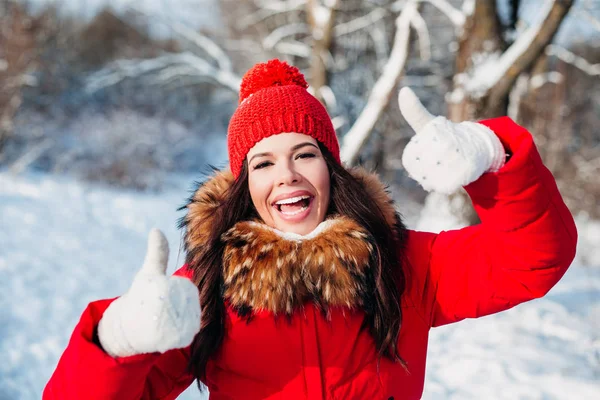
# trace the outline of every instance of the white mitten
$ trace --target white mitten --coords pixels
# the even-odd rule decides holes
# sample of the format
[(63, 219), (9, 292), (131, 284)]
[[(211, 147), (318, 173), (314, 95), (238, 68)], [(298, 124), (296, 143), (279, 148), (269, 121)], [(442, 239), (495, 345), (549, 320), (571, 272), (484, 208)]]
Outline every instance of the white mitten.
[(461, 187), (477, 180), (483, 173), (498, 171), (504, 164), (506, 155), (502, 144), (493, 131), (481, 124), (473, 122), (454, 123), (441, 116), (435, 117), (428, 112), (410, 88), (405, 87), (400, 90), (398, 99), (401, 113), (416, 133), (407, 145), (402, 156), (402, 162), (409, 175), (419, 183), (425, 190), (448, 194), (455, 192)]
[(166, 277), (169, 249), (167, 240), (160, 230), (154, 229), (149, 233), (147, 253), (142, 267), (134, 279), (129, 291), (111, 303), (104, 313), (98, 327), (98, 337), (103, 348), (109, 355), (122, 357), (140, 354), (158, 352), (163, 353), (172, 349), (183, 348), (189, 346), (200, 329), (200, 314), (199, 293), (197, 287), (188, 279), (175, 276)]

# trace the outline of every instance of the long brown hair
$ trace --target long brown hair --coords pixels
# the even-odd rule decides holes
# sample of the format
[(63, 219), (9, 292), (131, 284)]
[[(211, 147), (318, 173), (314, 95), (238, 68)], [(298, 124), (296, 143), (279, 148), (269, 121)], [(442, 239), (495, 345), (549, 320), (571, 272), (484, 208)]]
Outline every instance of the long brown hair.
[[(365, 318), (362, 329), (368, 329), (375, 342), (379, 357), (386, 357), (394, 361), (404, 364), (398, 353), (397, 345), (402, 319), (400, 300), (405, 288), (405, 279), (400, 256), (405, 240), (405, 228), (397, 214), (395, 227), (390, 226), (381, 210), (373, 199), (369, 199), (362, 184), (333, 158), (329, 151), (319, 143), (320, 148), (329, 169), (331, 180), (331, 196), (328, 215), (339, 214), (349, 217), (364, 227), (375, 240), (374, 258), (371, 267), (372, 274), (370, 283), (374, 289), (364, 305)], [(259, 218), (251, 200), (248, 184), (248, 171), (246, 161), (239, 176), (228, 189), (224, 199), (216, 210), (213, 227), (205, 247), (201, 249), (191, 249), (186, 256), (187, 264), (194, 270), (193, 280), (198, 285), (202, 310), (201, 327), (191, 346), (190, 371), (198, 380), (199, 388), (206, 375), (207, 362), (219, 348), (225, 335), (225, 306), (223, 296), (222, 262), (224, 247), (221, 236), (240, 221)], [(185, 223), (181, 222), (181, 227), (185, 227)]]

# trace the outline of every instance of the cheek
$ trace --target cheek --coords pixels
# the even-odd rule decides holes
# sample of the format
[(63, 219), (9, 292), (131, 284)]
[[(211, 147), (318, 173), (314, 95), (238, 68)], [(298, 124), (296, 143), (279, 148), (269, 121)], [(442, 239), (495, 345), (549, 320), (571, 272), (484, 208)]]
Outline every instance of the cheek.
[(314, 185), (319, 193), (321, 198), (321, 201), (325, 209), (329, 205), (330, 195), (330, 179), (329, 172), (327, 166), (323, 163), (318, 172), (317, 177), (314, 182)]
[(262, 179), (256, 176), (251, 176), (248, 181), (249, 185), (249, 189), (251, 198), (254, 205), (261, 218), (265, 219), (267, 211), (267, 200), (270, 193), (270, 186), (266, 183), (268, 179)]

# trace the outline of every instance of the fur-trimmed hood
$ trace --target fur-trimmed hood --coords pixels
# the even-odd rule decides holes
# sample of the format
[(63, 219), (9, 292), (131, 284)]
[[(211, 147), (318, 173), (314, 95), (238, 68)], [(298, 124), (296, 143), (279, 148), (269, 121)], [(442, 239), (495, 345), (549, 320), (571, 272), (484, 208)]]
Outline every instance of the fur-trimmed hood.
[[(222, 271), (222, 295), (242, 316), (252, 310), (267, 310), (277, 314), (290, 314), (307, 300), (312, 300), (325, 312), (330, 306), (361, 307), (368, 302), (374, 279), (369, 267), (373, 261), (374, 239), (360, 224), (344, 216), (329, 216), (311, 233), (304, 236), (281, 232), (258, 221), (240, 221), (220, 237), (225, 246)], [(198, 265), (199, 258), (206, 247), (215, 224), (215, 216), (235, 178), (229, 171), (217, 171), (212, 177), (199, 186), (185, 207), (187, 214), (182, 220), (181, 226), (185, 228), (185, 247), (188, 265), (195, 270), (202, 267)], [(375, 175), (360, 168), (348, 170), (363, 187), (366, 194), (383, 213), (389, 226), (399, 235), (398, 229), (403, 229), (386, 188)]]

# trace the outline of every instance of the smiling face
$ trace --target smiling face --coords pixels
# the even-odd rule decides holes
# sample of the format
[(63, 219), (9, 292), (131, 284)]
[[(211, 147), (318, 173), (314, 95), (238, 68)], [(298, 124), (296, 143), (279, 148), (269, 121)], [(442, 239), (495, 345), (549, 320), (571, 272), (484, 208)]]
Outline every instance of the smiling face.
[(324, 220), (330, 198), (330, 177), (326, 162), (316, 140), (309, 136), (297, 133), (282, 133), (265, 138), (258, 143), (248, 152), (248, 181), (250, 194), (254, 205), (259, 215), (266, 224), (281, 231), (305, 235), (311, 232)]

